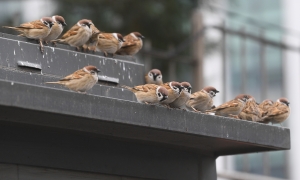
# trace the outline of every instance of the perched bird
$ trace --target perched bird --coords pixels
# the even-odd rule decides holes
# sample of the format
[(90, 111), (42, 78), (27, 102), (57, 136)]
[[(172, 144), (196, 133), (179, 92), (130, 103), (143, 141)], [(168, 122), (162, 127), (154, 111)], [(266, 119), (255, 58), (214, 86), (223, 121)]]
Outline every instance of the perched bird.
[(132, 32), (124, 37), (125, 42), (123, 43), (121, 48), (116, 52), (116, 54), (123, 55), (130, 55), (132, 56), (136, 54), (142, 48), (143, 44), (142, 38), (144, 38), (145, 37), (138, 32)]
[(168, 92), (164, 87), (153, 84), (144, 84), (146, 85), (141, 85), (133, 87), (123, 86), (122, 87), (127, 89), (134, 93), (136, 97), (138, 102), (141, 103), (149, 104), (149, 103), (153, 104), (165, 101), (167, 98), (168, 100)]
[(46, 44), (50, 41), (57, 39), (62, 32), (65, 26), (67, 25), (64, 18), (63, 17), (58, 15), (54, 15), (53, 17), (52, 15), (53, 22), (54, 20), (54, 25), (53, 25), (51, 30), (47, 37), (44, 38), (43, 40), (44, 40)]
[(63, 85), (71, 90), (82, 93), (86, 93), (86, 91), (90, 90), (98, 81), (98, 72), (100, 72), (101, 71), (94, 66), (85, 66), (85, 67), (79, 70), (78, 70), (71, 74), (56, 82), (45, 82), (48, 83), (55, 84), (59, 84)]
[(262, 117), (265, 116), (268, 111), (269, 108), (273, 106), (272, 105), (275, 103), (271, 100), (269, 99), (267, 99), (265, 100), (259, 104), (259, 107), (258, 105), (260, 112), (261, 110)]
[(30, 39), (34, 39), (39, 41), (40, 45), (40, 49), (42, 53), (43, 51), (43, 44), (44, 38), (46, 38), (49, 34), (51, 30), (54, 23), (53, 19), (49, 17), (44, 17), (39, 20), (37, 20), (30, 22), (24, 23), (19, 26), (15, 27), (5, 26), (2, 27), (7, 28), (13, 29), (21, 33), (19, 36), (24, 36)]
[(152, 69), (152, 71), (151, 69), (145, 77), (145, 80), (146, 84), (154, 84), (161, 85), (163, 84), (162, 75), (161, 71), (157, 69)]
[(267, 123), (271, 122), (272, 124), (275, 123), (280, 123), (280, 124), (288, 118), (290, 113), (289, 103), (288, 99), (284, 98), (279, 98), (268, 110), (266, 114), (266, 115), (259, 121), (263, 123)]
[(96, 28), (94, 24), (92, 24), (91, 27), (92, 31), (92, 35), (88, 41), (83, 45), (83, 50), (85, 51), (89, 50), (87, 51), (91, 51), (95, 52), (96, 51), (96, 47), (98, 42), (98, 36), (101, 32), (100, 30)]
[(241, 94), (237, 96), (236, 95), (235, 99), (234, 99), (219, 106), (213, 109), (205, 111), (208, 112), (215, 112), (215, 115), (229, 117), (237, 115), (241, 112), (244, 107), (246, 103), (249, 98), (249, 96), (244, 94)]
[(207, 109), (208, 110), (212, 109), (213, 105), (213, 97), (214, 97), (217, 95), (215, 94), (220, 92), (215, 88), (211, 86), (207, 86), (201, 90), (196, 92), (191, 95), (189, 100), (186, 102), (186, 106), (188, 110), (190, 110), (199, 111), (205, 113)]
[(113, 57), (114, 55), (118, 49), (120, 49), (122, 45), (125, 40), (124, 40), (122, 35), (118, 33), (100, 33), (98, 36), (98, 43), (96, 49), (96, 51), (102, 51), (106, 57), (108, 54), (108, 53), (112, 54)]
[(186, 109), (185, 105), (186, 103), (190, 98), (192, 87), (190, 84), (191, 83), (185, 82), (181, 82), (182, 87), (183, 85), (183, 90), (181, 91), (180, 96), (171, 103), (168, 105), (172, 108), (177, 108)]
[(252, 121), (256, 122), (260, 120), (262, 116), (262, 114), (255, 100), (253, 96), (248, 95), (249, 97), (249, 98), (246, 103), (245, 106), (238, 116), (238, 118), (245, 120)]
[(180, 94), (183, 88), (181, 84), (179, 82), (171, 81), (172, 82), (165, 83), (161, 85), (163, 87), (167, 89), (168, 93), (168, 99), (160, 103), (166, 105), (167, 105), (167, 106), (180, 96)]
[(54, 40), (51, 42), (56, 42), (68, 44), (73, 47), (77, 47), (76, 48), (78, 51), (82, 45), (83, 46), (89, 39), (92, 35), (92, 31), (91, 26), (93, 24), (91, 20), (83, 19), (79, 21), (74, 25), (74, 26), (63, 35), (60, 39)]

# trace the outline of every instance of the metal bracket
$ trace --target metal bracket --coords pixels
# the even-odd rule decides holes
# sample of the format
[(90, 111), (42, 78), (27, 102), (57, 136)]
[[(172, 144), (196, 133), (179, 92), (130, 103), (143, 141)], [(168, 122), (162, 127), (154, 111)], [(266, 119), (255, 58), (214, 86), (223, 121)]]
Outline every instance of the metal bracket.
[(109, 82), (116, 83), (118, 84), (119, 82), (119, 78), (110, 77), (102, 75), (98, 75), (98, 80), (101, 81), (105, 81)]
[(40, 64), (37, 64), (26, 61), (17, 61), (17, 65), (19, 66), (33, 68), (41, 70), (42, 69)]

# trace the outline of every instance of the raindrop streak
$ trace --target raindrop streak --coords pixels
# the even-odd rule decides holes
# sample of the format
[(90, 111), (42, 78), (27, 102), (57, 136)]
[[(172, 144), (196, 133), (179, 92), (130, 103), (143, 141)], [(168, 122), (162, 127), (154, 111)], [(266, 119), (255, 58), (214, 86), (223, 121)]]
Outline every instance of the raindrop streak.
[(123, 71), (125, 71), (125, 63), (123, 63)]
[(20, 42), (18, 40), (18, 46), (20, 46)]
[(77, 53), (74, 55), (77, 56)]
[(14, 55), (17, 55), (15, 53), (15, 49), (14, 51)]
[(14, 82), (11, 82), (11, 85), (14, 85)]

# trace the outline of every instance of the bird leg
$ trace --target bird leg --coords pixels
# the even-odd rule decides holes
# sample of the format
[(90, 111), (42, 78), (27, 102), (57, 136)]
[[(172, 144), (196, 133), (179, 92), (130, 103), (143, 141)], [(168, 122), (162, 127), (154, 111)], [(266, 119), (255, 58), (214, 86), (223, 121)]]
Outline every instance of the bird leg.
[(197, 110), (193, 107), (190, 107), (196, 112), (201, 112)]
[(238, 115), (235, 115), (229, 114), (229, 118), (230, 117), (237, 119), (240, 119)]
[(102, 51), (104, 52), (104, 56), (107, 57), (108, 55), (106, 51)]
[(44, 48), (42, 40), (40, 39), (39, 38), (40, 50), (42, 54), (44, 51), (44, 49), (43, 46)]

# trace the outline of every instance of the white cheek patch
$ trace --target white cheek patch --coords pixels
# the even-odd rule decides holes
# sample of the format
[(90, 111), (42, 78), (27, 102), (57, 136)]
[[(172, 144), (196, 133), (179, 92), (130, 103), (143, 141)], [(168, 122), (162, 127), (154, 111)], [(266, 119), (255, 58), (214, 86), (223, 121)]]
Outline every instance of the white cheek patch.
[(136, 34), (131, 33), (130, 35), (134, 37), (135, 39), (139, 39), (134, 35)]
[(113, 33), (113, 35), (118, 41), (118, 38), (117, 33)]

